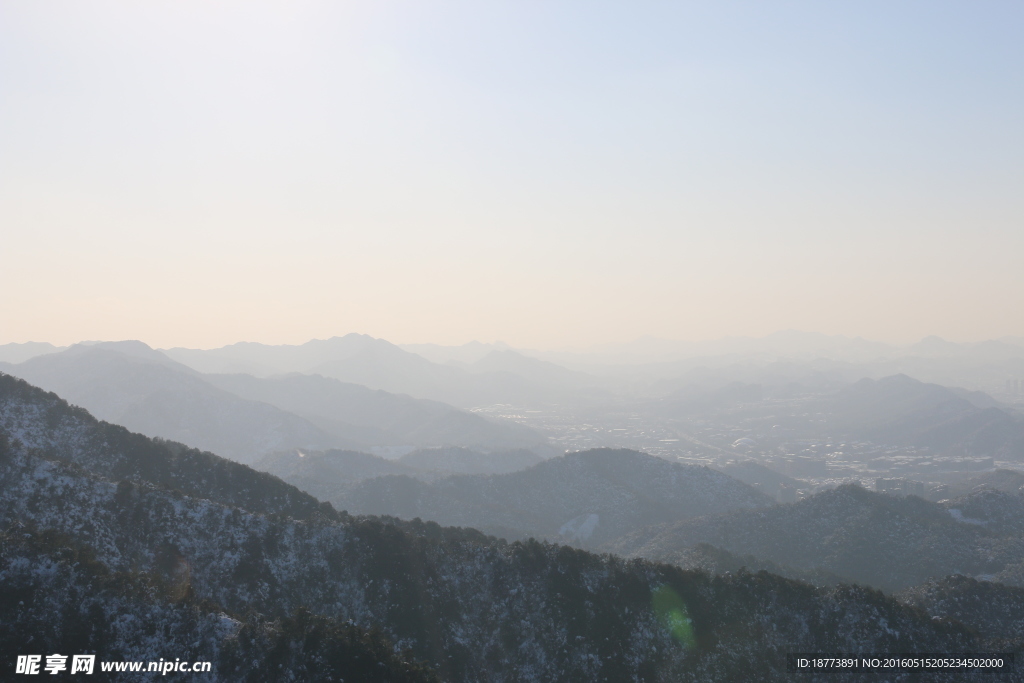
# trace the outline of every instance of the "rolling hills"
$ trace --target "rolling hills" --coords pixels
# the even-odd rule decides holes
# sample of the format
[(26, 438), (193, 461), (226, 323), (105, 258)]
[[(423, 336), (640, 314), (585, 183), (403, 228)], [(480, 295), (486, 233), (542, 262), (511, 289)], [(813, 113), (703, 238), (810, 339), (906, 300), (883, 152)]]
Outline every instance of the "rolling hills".
[(166, 438), (224, 455), (240, 462), (252, 463), (266, 454), (291, 448), (318, 450), (337, 448), (367, 450), (376, 445), (443, 446), (474, 446), (482, 448), (517, 448), (540, 444), (545, 438), (529, 428), (510, 422), (498, 422), (437, 402), (413, 399), (321, 377), (297, 375), (273, 378), (203, 375), (136, 341), (76, 346), (65, 351), (36, 357), (20, 364), (3, 366), (3, 370), (56, 392), (101, 417), (155, 437)]
[(437, 446), (454, 445), (485, 450), (536, 446), (544, 441), (544, 436), (531, 429), (513, 422), (497, 422), (437, 401), (413, 398), (406, 395), (389, 393), (319, 375), (291, 374), (260, 379), (250, 375), (205, 375), (204, 379), (211, 384), (248, 400), (266, 403), (300, 416), (329, 432), (340, 435), (350, 434), (374, 445), (392, 444), (396, 445)]
[[(13, 540), (2, 548), (0, 569), (26, 605), (45, 606), (43, 612), (3, 603), (2, 637), (20, 647), (31, 638), (95, 649), (104, 658), (156, 659), (164, 646), (185, 643), (196, 658), (217, 661), (222, 676), (246, 665), (256, 681), (272, 675), (258, 668), (261, 663), (294, 664), (302, 651), (323, 659), (324, 671), (355, 671), (361, 657), (372, 653), (397, 680), (426, 680), (430, 674), (410, 661), (421, 660), (448, 681), (652, 680), (695, 681), (735, 679), (786, 680), (786, 651), (972, 651), (986, 642), (956, 621), (939, 622), (876, 591), (848, 586), (820, 589), (765, 573), (721, 576), (539, 543), (506, 543), (475, 532), (415, 521), (350, 517), (270, 476), (209, 454), (148, 438), (99, 421), (62, 400), (9, 376), (0, 375), (0, 523)], [(119, 614), (139, 615), (140, 623), (166, 624), (157, 636), (127, 628), (103, 640), (101, 627)], [(53, 623), (39, 620), (45, 611), (83, 627), (72, 641), (54, 640)], [(396, 661), (387, 655), (392, 646), (409, 654)], [(110, 584), (108, 571), (123, 577)]]
[(547, 538), (593, 547), (640, 527), (738, 508), (751, 508), (770, 505), (772, 500), (744, 484), (709, 468), (682, 465), (630, 450), (597, 449), (552, 458), (521, 471), (506, 474), (453, 476), (427, 483), (408, 476), (389, 476), (366, 480), (345, 489), (330, 501), (337, 507), (358, 514), (386, 514), (408, 519), (418, 517), (447, 525), (470, 526), (508, 538)]
[(864, 379), (841, 390), (823, 406), (828, 412), (828, 429), (834, 434), (870, 440), (879, 443), (927, 447), (938, 453), (958, 455), (987, 455), (1010, 460), (1024, 459), (1024, 421), (993, 405), (991, 398), (984, 394), (959, 391), (934, 384), (923, 383), (901, 374), (876, 380)]
[(201, 372), (212, 374), (247, 374), (263, 377), (293, 373), (314, 374), (393, 393), (444, 402), (465, 409), (498, 403), (514, 403), (518, 405), (542, 405), (569, 400), (592, 401), (594, 396), (603, 397), (601, 381), (584, 373), (571, 371), (551, 363), (531, 358), (509, 349), (494, 349), (470, 364), (435, 363), (420, 355), (405, 350), (385, 340), (359, 334), (349, 334), (342, 337), (312, 341), (299, 345), (267, 345), (255, 343), (241, 343), (210, 350), (174, 348), (165, 350), (167, 356)]
[[(703, 542), (737, 555), (749, 555), (801, 571), (821, 571), (892, 592), (951, 574), (1011, 576), (1024, 558), (1024, 541), (1017, 531), (999, 527), (997, 513), (1022, 510), (1019, 498), (996, 492), (982, 492), (938, 505), (915, 497), (900, 498), (874, 493), (854, 485), (845, 485), (796, 503), (755, 510), (738, 510), (641, 530), (617, 542), (607, 544), (604, 549), (621, 554), (673, 562), (689, 548)], [(980, 517), (984, 510), (992, 511), (993, 517)], [(963, 509), (980, 516), (967, 517)], [(992, 501), (993, 494), (1006, 500)]]

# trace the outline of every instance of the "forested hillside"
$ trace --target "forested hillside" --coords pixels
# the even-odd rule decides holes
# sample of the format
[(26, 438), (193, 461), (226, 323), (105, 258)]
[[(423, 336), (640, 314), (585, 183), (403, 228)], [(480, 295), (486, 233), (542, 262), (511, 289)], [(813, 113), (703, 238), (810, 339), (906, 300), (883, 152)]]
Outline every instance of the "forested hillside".
[(705, 467), (678, 464), (638, 452), (618, 449), (597, 449), (555, 457), (518, 472), (494, 475), (454, 476), (427, 483), (407, 476), (378, 477), (341, 489), (331, 501), (338, 508), (362, 514), (385, 514), (407, 518), (419, 517), (457, 526), (471, 526), (509, 538), (539, 537), (593, 547), (641, 527), (740, 508), (753, 508), (771, 505), (773, 501), (751, 487), (724, 474)]
[[(738, 679), (786, 680), (786, 651), (970, 651), (983, 643), (959, 622), (938, 622), (875, 591), (855, 587), (817, 588), (764, 573), (714, 577), (705, 573), (534, 542), (506, 543), (475, 532), (415, 521), (349, 517), (271, 477), (238, 464), (141, 437), (97, 421), (55, 397), (9, 377), (0, 377), (0, 515), (5, 531), (26, 541), (4, 547), (5, 609), (20, 601), (69, 613), (86, 608), (85, 625), (106, 623), (112, 614), (147, 609), (169, 624), (160, 642), (127, 633), (102, 641), (83, 635), (110, 659), (125, 651), (140, 659), (158, 658), (162, 642), (201, 642), (189, 648), (229, 670), (257, 648), (256, 661), (295, 663), (291, 644), (300, 642), (327, 657), (336, 650), (301, 634), (311, 630), (352, 655), (334, 665), (339, 672), (369, 652), (410, 681), (421, 675), (409, 659), (422, 660), (449, 681), (696, 681)], [(109, 571), (139, 575), (122, 583), (133, 597), (95, 612), (79, 587), (87, 583), (109, 596), (109, 586), (97, 577)], [(16, 609), (5, 633), (15, 639), (53, 629), (32, 609)], [(403, 656), (384, 658), (379, 639), (362, 631), (377, 627)], [(221, 610), (244, 617), (210, 617)], [(48, 543), (50, 531), (67, 539)], [(44, 580), (38, 567), (53, 566)]]
[(984, 491), (940, 505), (914, 497), (898, 498), (868, 491), (856, 485), (846, 485), (796, 503), (759, 510), (743, 510), (644, 529), (606, 546), (606, 550), (630, 556), (674, 562), (696, 544), (707, 543), (733, 553), (752, 556), (803, 571), (821, 571), (886, 590), (900, 590), (933, 578), (956, 574), (995, 576), (1003, 581), (1015, 581), (1024, 559), (1024, 537), (1013, 527), (1020, 524), (1021, 502), (1016, 496)]

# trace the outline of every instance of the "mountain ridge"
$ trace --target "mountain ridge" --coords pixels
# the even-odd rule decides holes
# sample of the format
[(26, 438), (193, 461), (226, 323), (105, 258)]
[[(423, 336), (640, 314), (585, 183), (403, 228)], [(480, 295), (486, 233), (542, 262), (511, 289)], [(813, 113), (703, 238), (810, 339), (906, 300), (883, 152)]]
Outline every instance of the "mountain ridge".
[(343, 489), (330, 501), (337, 507), (359, 514), (384, 514), (407, 518), (419, 517), (452, 526), (475, 526), (498, 536), (510, 534), (512, 539), (533, 536), (594, 547), (632, 528), (735, 507), (768, 506), (774, 501), (743, 483), (709, 468), (675, 463), (626, 449), (594, 449), (548, 459), (521, 471), (504, 474), (451, 476), (430, 482), (395, 475), (365, 480)]
[(455, 445), (497, 448), (532, 446), (544, 442), (544, 436), (517, 423), (496, 421), (443, 404), (377, 391), (323, 377), (296, 375), (265, 379), (241, 376), (214, 376), (201, 374), (136, 341), (77, 347), (32, 359), (18, 365), (5, 367), (6, 371), (58, 392), (106, 419), (154, 436), (171, 439), (225, 455), (251, 464), (267, 453), (294, 447), (315, 450), (341, 448), (366, 451), (375, 445), (445, 446)]
[(951, 510), (990, 511), (996, 521), (1007, 507), (983, 501), (957, 500), (937, 504), (912, 496), (898, 498), (868, 491), (857, 485), (844, 485), (797, 502), (753, 511), (740, 510), (643, 529), (603, 547), (606, 551), (667, 562), (687, 548), (703, 542), (737, 555), (747, 555), (803, 571), (822, 571), (888, 591), (898, 591), (936, 577), (962, 573), (974, 576), (1001, 574), (1006, 581), (1014, 581), (1024, 562), (1024, 544), (1016, 534), (1000, 530), (985, 519), (959, 518)]
[[(762, 680), (787, 680), (784, 651), (972, 651), (984, 644), (956, 622), (939, 623), (873, 590), (842, 586), (825, 590), (762, 573), (719, 576), (533, 542), (509, 544), (474, 532), (420, 522), (348, 517), (271, 477), (209, 455), (212, 466), (181, 460), (169, 446), (100, 422), (56, 397), (14, 378), (0, 377), (0, 521), (66, 533), (94, 548), (96, 559), (113, 570), (164, 571), (175, 588), (234, 612), (258, 613), (279, 621), (305, 607), (321, 617), (350, 622), (361, 629), (379, 626), (391, 642), (436, 667), (443, 678), (462, 681), (641, 680), (701, 681), (755, 675)], [(61, 585), (35, 585), (29, 594), (65, 609), (73, 604)], [(692, 629), (684, 639), (671, 625), (688, 618)], [(132, 640), (133, 652), (154, 657), (153, 650)], [(883, 618), (890, 629), (873, 628)], [(238, 502), (264, 511), (255, 514)]]

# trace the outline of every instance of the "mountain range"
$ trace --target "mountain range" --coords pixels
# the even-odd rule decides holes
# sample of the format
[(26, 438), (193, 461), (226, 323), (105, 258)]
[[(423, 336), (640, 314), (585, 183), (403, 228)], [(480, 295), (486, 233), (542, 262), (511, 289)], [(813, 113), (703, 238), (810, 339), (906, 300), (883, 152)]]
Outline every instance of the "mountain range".
[[(790, 373), (788, 367), (728, 368), (691, 373), (687, 384), (658, 400), (632, 403), (633, 412), (661, 416), (668, 421), (684, 418), (712, 419), (720, 424), (738, 427), (743, 423), (765, 424), (757, 437), (778, 447), (797, 438), (827, 442), (870, 442), (888, 447), (909, 447), (927, 449), (940, 456), (992, 457), (1003, 461), (1024, 461), (1024, 415), (986, 393), (925, 383), (902, 374), (875, 379), (864, 377), (853, 383), (817, 378), (806, 368)], [(737, 378), (763, 379), (770, 384), (739, 382)]]
[[(1020, 525), (1024, 519), (1024, 498), (996, 491), (979, 491), (959, 499), (933, 503), (911, 496), (900, 498), (872, 492), (855, 485), (845, 485), (796, 503), (755, 510), (739, 510), (642, 529), (604, 546), (605, 550), (619, 554), (671, 562), (687, 555), (689, 548), (704, 543), (741, 556), (748, 555), (802, 572), (818, 571), (890, 591), (902, 590), (931, 579), (954, 574), (992, 578), (1008, 584), (1024, 585), (1024, 536)], [(1008, 520), (1019, 520), (1014, 527)]]
[(494, 349), (470, 363), (436, 363), (384, 340), (356, 333), (324, 340), (315, 340), (299, 345), (274, 346), (255, 343), (240, 343), (212, 350), (174, 348), (165, 350), (167, 356), (201, 372), (212, 374), (245, 374), (261, 377), (292, 373), (315, 374), (384, 391), (440, 401), (464, 408), (500, 403), (541, 406), (564, 400), (592, 401), (596, 389), (599, 395), (607, 382), (505, 349)]
[(254, 464), (255, 468), (272, 474), (321, 500), (342, 501), (352, 485), (366, 480), (392, 475), (402, 475), (426, 481), (435, 481), (454, 474), (505, 473), (524, 469), (540, 462), (542, 458), (525, 449), (482, 453), (463, 448), (416, 449), (394, 460), (356, 451), (335, 450), (319, 451), (294, 449), (269, 454)]
[(204, 379), (211, 384), (248, 400), (265, 403), (298, 415), (330, 433), (358, 438), (365, 444), (382, 445), (445, 446), (454, 445), (485, 450), (538, 446), (544, 442), (544, 437), (532, 429), (511, 421), (497, 422), (437, 401), (413, 398), (407, 395), (376, 390), (322, 376), (292, 373), (287, 375), (262, 378), (242, 374), (228, 375), (205, 375)]
[(1024, 460), (1024, 420), (1003, 410), (987, 395), (980, 392), (959, 391), (933, 384), (923, 383), (902, 374), (875, 380), (865, 378), (842, 389), (832, 398), (822, 402), (828, 412), (827, 427), (831, 433), (900, 446), (907, 445), (927, 447), (939, 453), (962, 455), (991, 455), (1001, 459)]
[[(794, 384), (808, 387), (902, 374), (927, 382), (1001, 393), (1007, 378), (1024, 378), (1024, 339), (1008, 338), (972, 343), (955, 343), (932, 336), (910, 345), (893, 345), (850, 337), (787, 330), (758, 338), (730, 338), (697, 342), (673, 341), (644, 337), (629, 343), (574, 351), (544, 351), (513, 348), (501, 342), (490, 344), (474, 342), (455, 347), (432, 344), (396, 344), (357, 333), (294, 345), (272, 345), (244, 342), (215, 349), (165, 348), (167, 356), (203, 373), (266, 376), (292, 373), (317, 374), (386, 391), (437, 400), (466, 409), (507, 401), (535, 407), (568, 401), (588, 405), (605, 401), (609, 396), (634, 393), (660, 397), (701, 382), (701, 372), (738, 369), (731, 381), (762, 385), (767, 396)], [(0, 344), (0, 362), (16, 363), (65, 348), (44, 343)], [(791, 378), (783, 383), (776, 371), (786, 367)]]
[[(418, 517), (453, 526), (468, 526), (511, 539), (535, 537), (594, 547), (639, 527), (741, 508), (768, 506), (774, 501), (745, 484), (706, 467), (677, 464), (632, 450), (599, 449), (552, 458), (523, 470), (506, 474), (453, 476), (429, 482), (409, 476), (395, 475), (364, 480), (354, 485), (341, 488), (329, 499), (335, 506), (355, 514), (391, 515), (407, 519)], [(299, 481), (285, 478), (298, 486)]]
[(777, 497), (782, 489), (788, 488), (794, 491), (807, 486), (806, 482), (801, 481), (775, 471), (752, 460), (739, 459), (717, 466), (716, 469), (755, 488), (759, 491), (773, 498)]
[[(984, 649), (990, 641), (957, 621), (939, 621), (876, 591), (854, 586), (818, 588), (763, 572), (721, 576), (535, 542), (508, 543), (473, 532), (416, 521), (350, 517), (267, 474), (181, 445), (153, 440), (92, 418), (88, 413), (20, 380), (0, 374), (0, 522), (5, 530), (0, 569), (5, 578), (0, 637), (15, 653), (46, 646), (97, 652), (101, 659), (157, 659), (166, 648), (216, 662), (220, 679), (271, 680), (278, 672), (260, 667), (316, 666), (314, 675), (355, 675), (377, 665), (369, 680), (429, 680), (431, 670), (450, 681), (792, 680), (786, 669), (785, 652), (964, 652)], [(940, 676), (934, 680), (990, 680), (978, 675)]]
[(65, 351), (38, 356), (16, 365), (0, 365), (2, 370), (53, 391), (103, 418), (152, 436), (170, 439), (251, 464), (268, 453), (291, 448), (315, 449), (344, 448), (368, 450), (373, 446), (404, 445), (411, 447), (468, 446), (486, 449), (539, 446), (545, 437), (524, 426), (509, 422), (499, 422), (434, 401), (419, 400), (317, 376), (292, 375), (262, 379), (243, 375), (205, 375), (183, 365), (139, 342), (121, 342), (92, 345), (77, 345)]

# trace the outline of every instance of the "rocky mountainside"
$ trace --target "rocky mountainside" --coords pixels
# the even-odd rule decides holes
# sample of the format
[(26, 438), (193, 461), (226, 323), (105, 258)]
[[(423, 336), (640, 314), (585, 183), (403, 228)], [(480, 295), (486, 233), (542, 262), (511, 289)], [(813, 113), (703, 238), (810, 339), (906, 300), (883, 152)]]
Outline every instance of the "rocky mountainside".
[(1019, 571), (1024, 554), (1024, 538), (1007, 519), (1020, 514), (1020, 501), (1002, 492), (981, 492), (939, 505), (914, 497), (896, 498), (847, 484), (796, 503), (755, 510), (738, 510), (641, 530), (604, 548), (625, 555), (674, 562), (692, 546), (705, 542), (738, 555), (749, 555), (801, 571), (822, 571), (886, 590), (899, 590), (950, 574), (995, 575), (1009, 581)]
[(430, 674), (410, 660), (422, 660), (448, 681), (628, 681), (787, 680), (786, 651), (958, 652), (982, 649), (986, 643), (958, 622), (939, 622), (873, 590), (855, 587), (817, 588), (764, 573), (713, 577), (705, 573), (534, 542), (506, 543), (472, 532), (425, 523), (347, 516), (273, 477), (211, 455), (129, 433), (14, 378), (0, 375), (0, 521), (7, 534), (0, 557), (4, 643), (21, 648), (30, 640), (67, 648), (96, 648), (101, 658), (158, 659), (171, 647), (217, 663), (222, 680), (275, 679), (274, 666), (323, 666), (314, 675), (355, 670), (370, 655), (390, 677), (371, 676), (369, 680), (426, 680)]
[(471, 526), (508, 538), (545, 537), (590, 548), (644, 526), (740, 508), (751, 508), (770, 505), (772, 500), (741, 482), (704, 467), (682, 465), (630, 450), (597, 449), (555, 457), (520, 472), (482, 476), (454, 476), (432, 482), (397, 476), (366, 480), (343, 491), (338, 497), (330, 499), (336, 507), (360, 514), (387, 514), (408, 519), (418, 517), (447, 525)]

